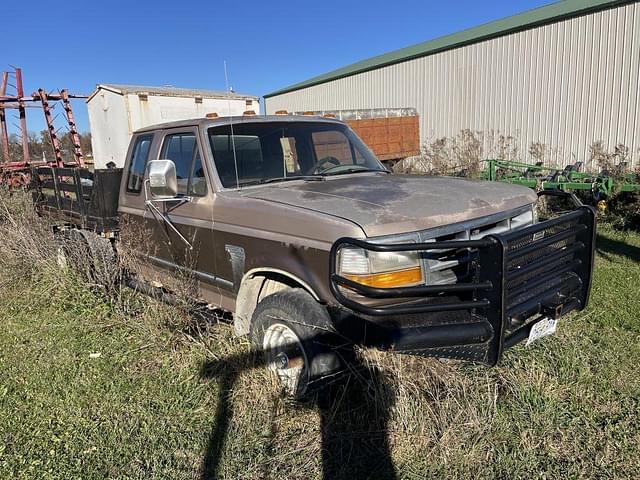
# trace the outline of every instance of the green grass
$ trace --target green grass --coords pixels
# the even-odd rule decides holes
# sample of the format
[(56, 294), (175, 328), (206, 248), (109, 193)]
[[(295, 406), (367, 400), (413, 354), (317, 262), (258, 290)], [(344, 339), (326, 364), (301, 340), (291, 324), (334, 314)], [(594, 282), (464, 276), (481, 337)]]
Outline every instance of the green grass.
[(399, 478), (638, 478), (640, 474), (640, 295), (640, 236), (603, 229), (598, 240), (599, 250), (590, 308), (560, 323), (558, 334), (526, 349), (522, 344), (507, 353), (500, 367), (492, 369), (367, 351), (363, 381), (355, 381), (346, 395), (331, 398), (328, 405), (296, 404), (283, 398), (263, 370), (247, 369), (247, 342), (234, 338), (228, 325), (199, 326), (178, 310), (126, 292), (123, 299), (108, 302), (67, 276), (58, 281), (46, 264), (22, 280), (0, 281), (0, 479), (146, 478), (188, 479), (203, 476), (203, 465), (221, 478), (322, 478), (322, 435), (326, 435), (325, 459), (338, 477), (357, 479), (367, 463), (377, 462), (378, 479), (385, 470), (384, 454), (388, 449)]

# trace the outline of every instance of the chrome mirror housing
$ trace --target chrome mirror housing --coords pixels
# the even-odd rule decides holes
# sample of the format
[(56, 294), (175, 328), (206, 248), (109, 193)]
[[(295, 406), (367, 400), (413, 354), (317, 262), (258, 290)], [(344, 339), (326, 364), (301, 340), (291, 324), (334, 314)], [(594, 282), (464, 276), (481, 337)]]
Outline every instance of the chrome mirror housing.
[(172, 160), (164, 159), (155, 160), (149, 161), (146, 167), (146, 174), (149, 184), (149, 189), (153, 197), (159, 199), (169, 199), (177, 197), (178, 193), (177, 177), (175, 164)]

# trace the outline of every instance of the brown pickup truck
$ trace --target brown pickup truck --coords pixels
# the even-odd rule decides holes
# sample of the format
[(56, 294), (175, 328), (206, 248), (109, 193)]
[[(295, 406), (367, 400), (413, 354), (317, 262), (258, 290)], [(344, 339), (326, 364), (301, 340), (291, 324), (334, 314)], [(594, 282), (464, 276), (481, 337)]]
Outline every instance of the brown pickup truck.
[(266, 351), (267, 362), (290, 392), (299, 396), (344, 368), (340, 344), (371, 345), (401, 353), (459, 359), (495, 366), (506, 349), (521, 341), (531, 341), (555, 331), (557, 318), (587, 305), (591, 281), (595, 230), (594, 210), (577, 202), (562, 214), (540, 222), (536, 214), (537, 195), (530, 189), (513, 185), (454, 178), (391, 174), (345, 123), (333, 119), (290, 115), (229, 117), (176, 122), (145, 128), (133, 134), (123, 169), (98, 170), (39, 168), (34, 173), (34, 198), (38, 211), (56, 218), (58, 234), (65, 238), (75, 235), (88, 245), (95, 264), (116, 261), (116, 257), (134, 254), (144, 260), (126, 273), (126, 284), (169, 300), (189, 282), (192, 300), (231, 313), (236, 333), (250, 336), (253, 345)]

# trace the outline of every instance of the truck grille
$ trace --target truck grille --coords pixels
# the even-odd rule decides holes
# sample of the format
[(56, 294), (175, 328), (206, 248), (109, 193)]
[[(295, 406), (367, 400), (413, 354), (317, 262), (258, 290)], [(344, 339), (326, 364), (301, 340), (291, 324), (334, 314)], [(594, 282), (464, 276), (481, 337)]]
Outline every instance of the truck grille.
[[(466, 222), (453, 231), (438, 233), (434, 237), (432, 231), (421, 232), (419, 241), (426, 242), (461, 240), (476, 240), (488, 235), (497, 234), (520, 229), (533, 224), (533, 216), (531, 207), (500, 217), (495, 216), (472, 222)], [(460, 249), (432, 250), (423, 253), (423, 267), (426, 273), (426, 282), (430, 285), (446, 285), (469, 280), (471, 261), (473, 257), (472, 252), (467, 248)]]

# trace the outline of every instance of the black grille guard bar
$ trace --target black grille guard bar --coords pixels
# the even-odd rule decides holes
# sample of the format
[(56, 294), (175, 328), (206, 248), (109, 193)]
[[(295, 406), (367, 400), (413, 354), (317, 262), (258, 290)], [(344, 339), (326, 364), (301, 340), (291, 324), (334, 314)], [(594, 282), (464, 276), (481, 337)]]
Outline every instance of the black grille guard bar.
[[(583, 310), (587, 304), (591, 283), (595, 238), (595, 210), (581, 204), (574, 195), (555, 191), (538, 194), (568, 198), (578, 208), (554, 218), (517, 230), (487, 236), (479, 240), (441, 241), (406, 244), (382, 244), (346, 237), (338, 239), (333, 245), (330, 254), (330, 289), (337, 301), (349, 310), (366, 317), (381, 318), (402, 315), (416, 315), (440, 312), (468, 311), (477, 328), (478, 320), (491, 331), (491, 339), (485, 340), (486, 350), (481, 362), (493, 365), (499, 360), (503, 350), (526, 338), (533, 325), (543, 317), (557, 318), (573, 310)], [(428, 285), (388, 288), (377, 288), (364, 285), (338, 274), (339, 251), (346, 246), (377, 252), (424, 252), (436, 250), (468, 250), (471, 256), (469, 270), (464, 282), (444, 285)], [(430, 324), (428, 328), (442, 328), (448, 324), (445, 319), (444, 323)], [(458, 335), (453, 346), (468, 343)], [(464, 324), (458, 323), (454, 326), (460, 331)], [(420, 349), (412, 341), (412, 350)], [(456, 355), (452, 358), (465, 358), (464, 354)], [(427, 341), (423, 349), (431, 348)]]
[(432, 304), (404, 305), (373, 307), (365, 305), (344, 295), (338, 286), (346, 287), (365, 297), (373, 299), (400, 299), (412, 297), (431, 297), (452, 293), (471, 292), (479, 290), (487, 290), (493, 288), (494, 284), (491, 280), (472, 283), (458, 283), (450, 285), (440, 285), (386, 288), (378, 288), (366, 286), (341, 276), (336, 273), (338, 254), (340, 249), (346, 245), (353, 246), (376, 252), (404, 252), (409, 251), (422, 252), (431, 250), (452, 249), (477, 249), (490, 247), (496, 244), (496, 240), (492, 238), (478, 240), (431, 242), (407, 244), (377, 244), (351, 238), (345, 237), (336, 241), (331, 249), (330, 282), (332, 292), (338, 301), (346, 307), (359, 313), (374, 316), (464, 310), (489, 306), (489, 301), (483, 298), (465, 302), (456, 302)]

